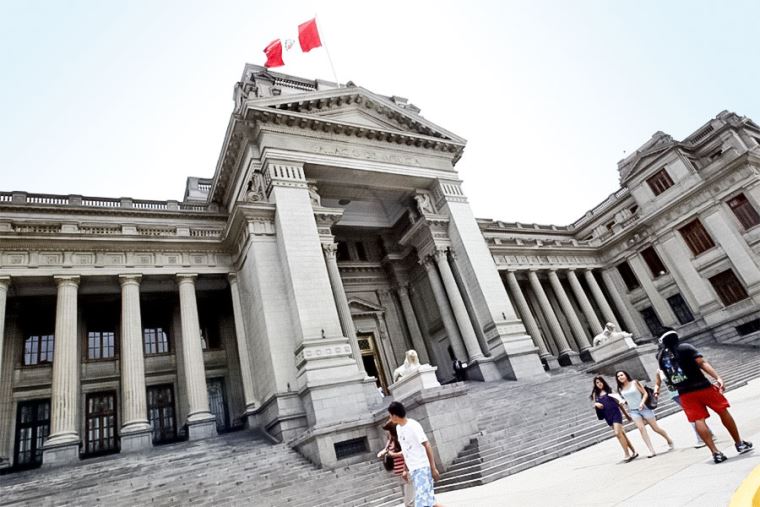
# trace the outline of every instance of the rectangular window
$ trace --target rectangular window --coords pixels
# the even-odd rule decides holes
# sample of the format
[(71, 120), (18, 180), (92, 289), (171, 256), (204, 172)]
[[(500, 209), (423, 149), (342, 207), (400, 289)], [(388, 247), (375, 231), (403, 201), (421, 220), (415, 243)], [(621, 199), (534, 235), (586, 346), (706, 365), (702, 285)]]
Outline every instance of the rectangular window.
[(654, 309), (652, 307), (648, 307), (641, 311), (641, 315), (646, 325), (650, 332), (653, 336), (658, 337), (664, 333), (664, 329), (662, 324)]
[(25, 339), (24, 350), (24, 365), (27, 366), (45, 364), (50, 364), (53, 362), (54, 344), (54, 335), (50, 334), (46, 335), (35, 335), (29, 336)]
[(618, 271), (622, 278), (628, 290), (630, 291), (640, 287), (640, 284), (633, 271), (627, 261), (624, 261), (616, 266)]
[(117, 450), (116, 413), (116, 400), (115, 393), (110, 392), (104, 393), (96, 393), (88, 394), (86, 400), (86, 454), (98, 454), (108, 452), (112, 452)]
[(88, 353), (87, 358), (90, 360), (109, 359), (113, 359), (115, 355), (115, 333), (112, 331), (90, 331), (88, 334)]
[(653, 247), (649, 247), (641, 252), (641, 254), (654, 278), (661, 276), (667, 273), (667, 270), (665, 266), (662, 262), (656, 251)]
[(145, 355), (165, 354), (169, 352), (169, 346), (168, 335), (162, 327), (152, 327), (150, 328), (145, 328), (143, 332), (144, 336), (144, 351)]
[(48, 399), (19, 402), (17, 410), (14, 460), (14, 465), (18, 468), (28, 468), (42, 465), (42, 457), (43, 445), (49, 434), (50, 426), (50, 403)]
[(171, 442), (177, 438), (173, 392), (173, 385), (148, 386), (147, 391), (148, 419), (151, 427), (153, 443), (157, 444)]
[(680, 228), (679, 231), (692, 252), (696, 256), (714, 247), (716, 245), (704, 227), (698, 219), (695, 220)]
[(694, 317), (690, 309), (681, 294), (675, 294), (666, 299), (680, 324), (685, 324), (694, 321)]
[(646, 180), (651, 189), (656, 196), (659, 195), (667, 189), (673, 186), (673, 182), (667, 171), (664, 168)]
[(366, 250), (364, 244), (361, 242), (356, 242), (355, 245), (357, 256), (357, 260), (362, 261), (367, 261), (368, 259)]
[(744, 336), (760, 331), (760, 319), (756, 319), (735, 327), (736, 331), (740, 336)]
[(760, 216), (744, 194), (739, 194), (728, 201), (729, 206), (745, 230), (760, 224)]
[(747, 292), (732, 270), (729, 269), (710, 278), (709, 280), (719, 297), (725, 306), (731, 305), (737, 302), (748, 298)]
[(337, 241), (337, 261), (350, 261), (350, 255), (348, 245), (345, 241)]

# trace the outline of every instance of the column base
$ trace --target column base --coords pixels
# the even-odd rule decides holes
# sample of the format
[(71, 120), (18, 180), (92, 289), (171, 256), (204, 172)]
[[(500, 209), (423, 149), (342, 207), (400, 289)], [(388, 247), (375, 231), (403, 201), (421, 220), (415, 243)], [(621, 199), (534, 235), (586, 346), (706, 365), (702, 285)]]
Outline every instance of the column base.
[(213, 415), (209, 418), (192, 421), (188, 420), (187, 423), (188, 440), (199, 440), (216, 436), (217, 434), (215, 417)]
[(496, 362), (492, 358), (484, 357), (475, 360), (469, 363), (466, 370), (466, 378), (469, 380), (487, 382), (501, 380), (503, 377)]
[(555, 356), (551, 355), (546, 355), (548, 356), (541, 357), (541, 360), (544, 365), (546, 370), (555, 370), (560, 368), (560, 364), (558, 360)]
[(123, 453), (139, 452), (143, 450), (152, 448), (152, 433), (150, 429), (151, 428), (127, 431), (122, 430), (120, 438), (120, 452)]
[(581, 360), (584, 362), (592, 362), (592, 363), (596, 361), (592, 352), (590, 348), (589, 349), (581, 350), (580, 355)]
[(559, 354), (558, 361), (561, 366), (568, 366), (581, 364), (582, 360), (577, 352), (571, 350)]
[(47, 468), (68, 465), (79, 461), (79, 452), (80, 442), (78, 441), (72, 441), (50, 445), (46, 444), (43, 449), (43, 468)]

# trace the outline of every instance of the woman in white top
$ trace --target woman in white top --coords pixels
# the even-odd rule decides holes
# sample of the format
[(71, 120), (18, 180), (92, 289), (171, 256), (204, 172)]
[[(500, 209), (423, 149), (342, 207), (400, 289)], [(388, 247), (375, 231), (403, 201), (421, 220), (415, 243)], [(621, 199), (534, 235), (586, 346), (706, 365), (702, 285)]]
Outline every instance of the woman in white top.
[(638, 380), (633, 380), (627, 372), (621, 370), (616, 373), (616, 377), (618, 392), (625, 400), (629, 407), (629, 411), (630, 417), (638, 428), (645, 443), (650, 451), (649, 458), (654, 457), (656, 454), (646, 429), (645, 424), (649, 424), (652, 429), (663, 437), (667, 442), (669, 449), (673, 449), (673, 442), (667, 433), (657, 424), (655, 415), (652, 409), (648, 408), (645, 404), (649, 395)]

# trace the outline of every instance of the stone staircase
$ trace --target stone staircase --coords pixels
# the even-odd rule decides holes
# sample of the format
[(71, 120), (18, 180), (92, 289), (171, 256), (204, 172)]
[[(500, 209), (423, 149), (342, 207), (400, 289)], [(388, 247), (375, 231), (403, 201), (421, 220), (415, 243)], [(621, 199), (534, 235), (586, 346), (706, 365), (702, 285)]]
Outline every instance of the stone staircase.
[[(384, 470), (378, 461), (365, 462), (333, 470), (319, 469), (284, 444), (273, 444), (256, 433), (240, 431), (201, 441), (179, 443), (158, 447), (142, 454), (114, 455), (86, 460), (74, 466), (49, 470), (42, 469), (0, 476), (0, 505), (186, 505), (244, 505), (301, 507), (365, 506), (388, 507), (401, 503), (399, 481)], [(468, 383), (474, 406), (479, 407), (479, 432), (444, 473), (435, 490), (442, 492), (484, 484), (611, 438), (612, 434), (604, 422), (597, 420), (589, 401), (592, 374), (569, 368), (564, 368), (541, 381), (523, 382)], [(701, 350), (722, 375), (730, 390), (760, 375), (760, 353), (759, 349), (731, 346), (701, 346)], [(680, 410), (667, 399), (657, 410), (659, 417)]]
[[(588, 399), (591, 389), (592, 374), (565, 367), (542, 382), (510, 382), (481, 384), (471, 383), (469, 396), (482, 408), (479, 418), (480, 434), (463, 450), (445, 472), (436, 487), (436, 491), (443, 492), (485, 484), (592, 445), (612, 437), (612, 433), (603, 421), (598, 421)], [(722, 376), (728, 390), (745, 385), (747, 381), (760, 376), (760, 352), (757, 348), (713, 345), (699, 347), (701, 351)], [(665, 395), (656, 412), (659, 417), (669, 415), (681, 409)], [(634, 425), (628, 425), (626, 429), (631, 430)]]

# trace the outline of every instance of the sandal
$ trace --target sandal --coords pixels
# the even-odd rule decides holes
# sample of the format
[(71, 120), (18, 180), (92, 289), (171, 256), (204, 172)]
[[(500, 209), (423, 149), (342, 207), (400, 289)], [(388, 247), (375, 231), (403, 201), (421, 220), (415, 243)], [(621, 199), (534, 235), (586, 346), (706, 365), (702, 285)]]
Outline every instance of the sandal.
[(633, 455), (625, 459), (624, 460), (625, 463), (628, 463), (632, 461), (638, 457), (639, 455), (638, 453), (634, 453)]

